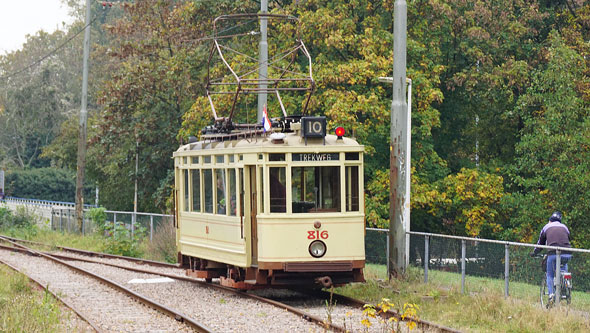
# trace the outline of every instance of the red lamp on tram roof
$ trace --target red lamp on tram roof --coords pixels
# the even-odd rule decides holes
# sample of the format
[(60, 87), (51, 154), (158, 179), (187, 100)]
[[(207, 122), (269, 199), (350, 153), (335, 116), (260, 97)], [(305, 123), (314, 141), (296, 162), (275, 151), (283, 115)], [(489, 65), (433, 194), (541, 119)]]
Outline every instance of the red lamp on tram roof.
[(345, 134), (345, 129), (342, 127), (337, 127), (335, 131), (336, 136), (337, 134), (338, 139), (342, 139), (342, 138)]

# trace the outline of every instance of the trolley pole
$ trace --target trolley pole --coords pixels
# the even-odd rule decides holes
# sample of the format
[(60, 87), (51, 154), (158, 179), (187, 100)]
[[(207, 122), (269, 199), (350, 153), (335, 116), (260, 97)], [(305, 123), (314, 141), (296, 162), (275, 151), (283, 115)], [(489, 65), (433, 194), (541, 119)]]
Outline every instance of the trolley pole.
[[(267, 80), (268, 76), (268, 53), (267, 30), (267, 23), (268, 19), (265, 17), (260, 19), (260, 27), (261, 37), (259, 45), (259, 80)], [(261, 123), (263, 115), (263, 109), (267, 102), (267, 84), (259, 83), (258, 103), (257, 118), (257, 122)], [(268, 14), (268, 0), (260, 0), (261, 8), (261, 14)]]
[(83, 65), (83, 80), (82, 85), (81, 108), (79, 122), (79, 131), (78, 144), (76, 190), (76, 217), (79, 231), (82, 232), (83, 220), (83, 206), (84, 202), (83, 197), (83, 191), (85, 171), (86, 159), (87, 122), (87, 101), (88, 79), (88, 63), (90, 40), (91, 0), (86, 0), (86, 24), (84, 38)]
[(403, 218), (405, 198), (405, 177), (409, 177), (405, 171), (405, 161), (409, 159), (406, 150), (406, 146), (408, 134), (407, 125), (406, 80), (406, 52), (407, 18), (407, 3), (403, 0), (396, 0), (394, 10), (394, 44), (393, 49), (394, 53), (393, 74), (393, 98), (391, 110), (390, 139), (390, 233), (389, 258), (390, 262), (388, 275), (390, 279), (404, 274), (406, 270), (406, 262), (408, 254), (406, 250), (406, 223)]

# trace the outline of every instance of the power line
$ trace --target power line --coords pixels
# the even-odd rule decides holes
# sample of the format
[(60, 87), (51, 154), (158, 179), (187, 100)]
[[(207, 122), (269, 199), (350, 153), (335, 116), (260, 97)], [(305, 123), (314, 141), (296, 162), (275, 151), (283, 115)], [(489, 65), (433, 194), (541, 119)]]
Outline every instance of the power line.
[(99, 17), (95, 17), (91, 22), (86, 25), (75, 34), (69, 38), (61, 44), (56, 48), (37, 60), (25, 67), (21, 69), (16, 71), (0, 77), (2, 80), (10, 78), (15, 76), (37, 65), (46, 59), (54, 54), (58, 51), (65, 46), (76, 37), (85, 30), (85, 28), (92, 24)]

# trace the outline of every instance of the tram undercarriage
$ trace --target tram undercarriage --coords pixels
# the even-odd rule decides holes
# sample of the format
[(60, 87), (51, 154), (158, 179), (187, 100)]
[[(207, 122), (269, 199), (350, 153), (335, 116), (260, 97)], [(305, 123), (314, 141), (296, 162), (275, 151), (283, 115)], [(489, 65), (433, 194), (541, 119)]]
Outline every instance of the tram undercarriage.
[(262, 263), (257, 267), (250, 267), (244, 268), (199, 258), (184, 256), (179, 253), (179, 261), (186, 270), (186, 276), (205, 279), (209, 283), (214, 278), (219, 278), (220, 284), (232, 288), (246, 290), (268, 288), (303, 287), (328, 288), (332, 286), (339, 286), (354, 282), (365, 282), (363, 271), (364, 260), (352, 261), (314, 262), (288, 262)]

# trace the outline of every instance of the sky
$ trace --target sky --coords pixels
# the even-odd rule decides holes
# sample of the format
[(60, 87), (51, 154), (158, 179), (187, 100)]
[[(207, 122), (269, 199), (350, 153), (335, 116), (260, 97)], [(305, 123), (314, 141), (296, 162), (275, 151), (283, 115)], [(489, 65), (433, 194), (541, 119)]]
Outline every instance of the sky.
[(27, 34), (34, 35), (38, 30), (43, 30), (47, 32), (53, 32), (62, 26), (62, 22), (69, 24), (73, 22), (73, 18), (68, 15), (68, 9), (66, 5), (61, 3), (61, 0), (0, 0), (0, 55), (2, 55), (21, 48), (26, 39)]

